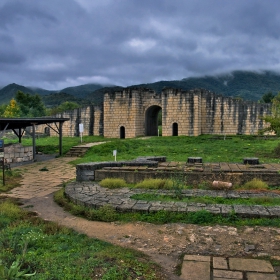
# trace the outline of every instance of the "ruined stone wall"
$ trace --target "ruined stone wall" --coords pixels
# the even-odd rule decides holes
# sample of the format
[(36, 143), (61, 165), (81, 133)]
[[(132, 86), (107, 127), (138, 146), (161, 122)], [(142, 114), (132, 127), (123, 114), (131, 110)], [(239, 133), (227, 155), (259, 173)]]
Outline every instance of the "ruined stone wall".
[(182, 92), (181, 90), (167, 89), (162, 92), (162, 123), (163, 121), (162, 130), (162, 136), (173, 136), (173, 125), (175, 122), (178, 126), (178, 136), (183, 135), (196, 136), (201, 134), (201, 119), (200, 102), (201, 96), (199, 91)]
[[(257, 134), (259, 129), (263, 129), (266, 125), (259, 117), (270, 114), (271, 104), (260, 104), (256, 102), (244, 101), (218, 95), (206, 90), (197, 89), (188, 91), (184, 91), (176, 89), (164, 89), (160, 95), (151, 90), (141, 88), (137, 89), (127, 88), (117, 92), (104, 94), (104, 103), (99, 106), (89, 106), (69, 111), (54, 116), (71, 119), (63, 124), (63, 136), (79, 136), (79, 123), (83, 123), (84, 127), (84, 131), (83, 135), (103, 135), (109, 138), (131, 138), (139, 136), (153, 135), (157, 135), (157, 114), (162, 109), (162, 136), (180, 135), (195, 136), (202, 134), (224, 134), (228, 135), (241, 134)], [(46, 126), (37, 126), (37, 132), (45, 132)], [(51, 136), (58, 136), (53, 130), (47, 128)]]
[(161, 106), (160, 98), (152, 91), (145, 89), (124, 89), (123, 91), (114, 93), (109, 93), (105, 94), (104, 99), (104, 136), (111, 138), (120, 138), (120, 128), (123, 127), (125, 128), (125, 138), (132, 138), (138, 136), (145, 136), (145, 112), (147, 107), (154, 106)]
[[(54, 115), (53, 117), (60, 118), (69, 118), (69, 121), (64, 122), (63, 127), (63, 136), (67, 136), (71, 137), (75, 136), (79, 136), (79, 124), (83, 122), (84, 130), (83, 135), (103, 135), (103, 111), (102, 106), (91, 106), (93, 105), (84, 107), (72, 110), (65, 111), (65, 112)], [(36, 127), (36, 133), (45, 133), (51, 136), (59, 136), (53, 129), (51, 129), (46, 125), (40, 125)], [(57, 130), (54, 124), (52, 124), (52, 127)]]
[(22, 146), (22, 144), (18, 143), (19, 144), (7, 145), (4, 148), (4, 155), (6, 163), (16, 163), (30, 161), (33, 159), (33, 146)]
[(104, 100), (104, 136), (111, 138), (120, 138), (120, 131), (121, 127), (125, 127), (125, 138), (131, 138), (136, 136), (135, 131), (135, 112), (136, 114), (135, 102), (133, 102), (132, 93), (128, 90), (124, 90), (124, 91), (106, 94), (105, 93)]
[(127, 89), (122, 92), (105, 95), (104, 106), (104, 137), (120, 138), (120, 126), (125, 126), (126, 138), (147, 135), (147, 125), (154, 120), (147, 118), (147, 112), (154, 107), (160, 107), (162, 110), (162, 136), (170, 136), (174, 135), (174, 124), (177, 125), (177, 136), (181, 135), (196, 136), (202, 134), (257, 134), (259, 129), (264, 128), (265, 124), (259, 117), (270, 113), (270, 105), (253, 102), (247, 102), (217, 95), (206, 90), (199, 89), (187, 91), (183, 91), (176, 89), (166, 89), (160, 94), (155, 94), (155, 92), (143, 89)]
[(256, 102), (243, 101), (227, 97), (220, 96), (210, 92), (203, 92), (201, 96), (201, 134), (257, 134), (259, 129), (265, 128), (266, 124), (259, 118), (270, 113), (271, 107), (269, 104), (260, 104)]

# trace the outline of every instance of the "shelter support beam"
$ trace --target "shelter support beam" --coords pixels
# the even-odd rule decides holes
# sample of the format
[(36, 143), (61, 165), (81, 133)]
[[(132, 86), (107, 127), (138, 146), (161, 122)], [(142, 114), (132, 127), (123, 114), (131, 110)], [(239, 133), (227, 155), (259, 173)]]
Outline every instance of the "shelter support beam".
[(59, 122), (59, 155), (62, 156), (62, 127), (63, 123), (61, 122)]
[(19, 143), (21, 143), (21, 140), (23, 135), (25, 131), (25, 126), (22, 130), (21, 126), (18, 130), (18, 132), (16, 129), (12, 129), (14, 133), (15, 133), (19, 140)]
[(33, 123), (32, 123), (32, 136), (33, 152), (33, 161), (37, 160), (36, 159), (36, 145), (35, 140), (36, 142), (35, 137), (36, 139), (35, 126), (37, 124)]

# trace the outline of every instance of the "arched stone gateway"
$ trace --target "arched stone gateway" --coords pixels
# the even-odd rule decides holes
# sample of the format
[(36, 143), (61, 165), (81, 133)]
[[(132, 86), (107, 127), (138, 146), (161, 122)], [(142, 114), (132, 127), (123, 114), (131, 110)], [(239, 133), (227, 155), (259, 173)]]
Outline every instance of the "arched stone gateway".
[[(127, 88), (119, 91), (105, 93), (103, 103), (96, 106), (90, 106), (65, 112), (55, 116), (71, 119), (64, 124), (63, 136), (75, 136), (79, 135), (77, 128), (80, 122), (84, 124), (84, 135), (101, 135), (111, 138), (131, 138), (139, 136), (149, 136), (158, 135), (158, 129), (157, 116), (160, 110), (162, 111), (162, 136), (179, 136), (183, 135), (192, 136), (196, 136), (202, 134), (220, 134), (224, 135), (245, 134), (257, 134), (259, 129), (263, 129), (266, 125), (261, 117), (271, 113), (271, 104), (262, 104), (255, 102), (238, 100), (236, 99), (215, 94), (206, 90), (198, 89), (186, 91), (175, 89), (165, 89), (160, 93), (156, 93), (152, 90), (141, 88), (135, 89), (131, 88)], [(45, 131), (41, 128), (41, 132)]]
[(145, 136), (157, 136), (158, 134), (158, 115), (161, 109), (161, 107), (156, 105), (153, 105), (146, 110), (145, 115)]

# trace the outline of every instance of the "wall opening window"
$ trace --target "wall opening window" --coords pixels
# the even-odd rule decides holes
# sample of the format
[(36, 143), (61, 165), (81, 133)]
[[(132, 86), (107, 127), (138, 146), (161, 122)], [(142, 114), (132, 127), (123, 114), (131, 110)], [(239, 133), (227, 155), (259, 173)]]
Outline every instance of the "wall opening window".
[(178, 136), (178, 123), (173, 123), (172, 128), (172, 136)]
[(120, 128), (120, 139), (125, 139), (125, 128), (126, 127), (122, 126)]

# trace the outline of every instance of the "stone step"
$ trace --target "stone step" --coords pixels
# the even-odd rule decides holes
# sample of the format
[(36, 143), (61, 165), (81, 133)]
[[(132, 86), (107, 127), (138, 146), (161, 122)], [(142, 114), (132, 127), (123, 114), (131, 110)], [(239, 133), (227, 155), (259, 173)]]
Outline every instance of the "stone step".
[(65, 155), (67, 157), (80, 157), (82, 156), (88, 151), (89, 147), (85, 147), (85, 146), (82, 147), (76, 146), (72, 147)]

